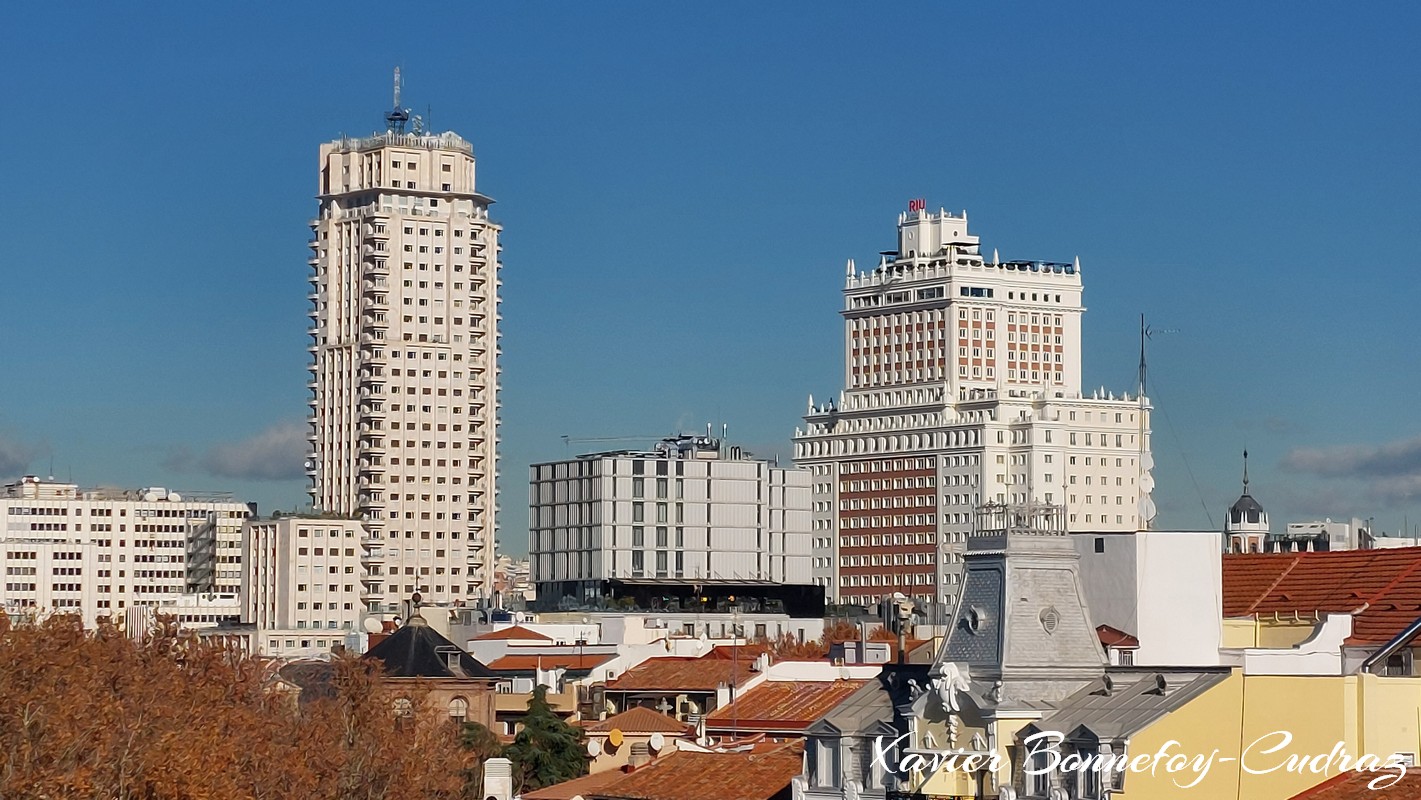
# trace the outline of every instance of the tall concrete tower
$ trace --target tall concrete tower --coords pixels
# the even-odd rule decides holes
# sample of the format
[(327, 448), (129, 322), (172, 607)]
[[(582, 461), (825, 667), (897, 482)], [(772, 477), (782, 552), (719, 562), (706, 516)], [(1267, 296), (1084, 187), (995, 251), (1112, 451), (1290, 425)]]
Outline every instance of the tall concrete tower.
[(358, 517), (365, 522), (361, 600), (369, 612), (393, 612), (416, 591), (426, 603), (471, 603), (489, 594), (492, 577), (497, 460), (500, 227), (489, 219), (490, 198), (475, 191), (475, 156), (471, 144), (453, 132), (433, 133), (399, 104), (398, 78), (394, 111), (386, 114), (387, 130), (364, 138), (343, 138), (320, 146), (319, 215), (312, 219), (310, 365), (310, 495), (316, 510)]

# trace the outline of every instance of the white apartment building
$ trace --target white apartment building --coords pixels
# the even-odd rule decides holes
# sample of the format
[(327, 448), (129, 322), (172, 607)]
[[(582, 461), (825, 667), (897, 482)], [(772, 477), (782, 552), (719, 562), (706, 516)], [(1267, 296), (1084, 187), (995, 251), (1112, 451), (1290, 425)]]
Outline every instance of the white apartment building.
[(557, 608), (559, 603), (596, 604), (609, 590), (609, 580), (620, 586), (810, 585), (810, 477), (807, 471), (752, 459), (710, 437), (686, 436), (661, 441), (654, 451), (601, 453), (530, 466), (530, 559), (539, 607)]
[(364, 138), (345, 138), (320, 146), (319, 213), (311, 222), (311, 416), (310, 495), (316, 510), (362, 517), (372, 537), (382, 541), (382, 581), (372, 583), (363, 601), (370, 611), (395, 612), (399, 599), (418, 591), (431, 603), (465, 603), (489, 596), (492, 581), (498, 400), (499, 226), (488, 219), (491, 199), (475, 191), (475, 159), (471, 144), (454, 133), (403, 132), (408, 113), (399, 109), (389, 114), (390, 130)]
[(81, 489), (78, 485), (28, 476), (0, 488), (0, 571), (4, 572), (3, 605), (6, 613), (40, 615), (55, 611), (82, 614), (86, 625), (93, 626), (101, 615), (120, 620), (131, 607), (157, 607), (191, 594), (237, 594), (242, 581), (242, 521), (252, 512), (249, 506), (221, 493), (177, 493), (158, 488), (137, 490)]
[(278, 657), (313, 655), (328, 652), (333, 645), (343, 644), (348, 633), (361, 632), (366, 600), (373, 592), (383, 592), (381, 567), (391, 559), (386, 547), (401, 547), (405, 540), (391, 541), (371, 537), (358, 520), (303, 517), (247, 520), (243, 532), (248, 559), (243, 580), (243, 622), (254, 627), (255, 652)]
[(861, 273), (848, 261), (845, 289), (845, 388), (834, 401), (816, 404), (811, 395), (804, 427), (794, 431), (795, 461), (813, 474), (814, 579), (838, 602), (868, 605), (896, 591), (920, 600), (950, 603), (960, 582), (962, 558), (975, 507), (988, 502), (1064, 504), (1069, 530), (1110, 532), (1143, 530), (1153, 517), (1148, 400), (1081, 388), (1082, 279), (1079, 262), (1004, 261), (981, 256), (979, 238), (969, 233), (966, 214), (930, 213), (916, 203), (913, 211), (899, 216), (897, 250), (885, 253), (874, 270)]

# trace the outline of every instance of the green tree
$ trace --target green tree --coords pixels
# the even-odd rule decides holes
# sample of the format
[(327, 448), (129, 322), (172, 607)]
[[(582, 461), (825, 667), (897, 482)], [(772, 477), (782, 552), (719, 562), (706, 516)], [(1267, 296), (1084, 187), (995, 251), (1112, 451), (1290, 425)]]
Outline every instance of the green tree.
[(504, 746), (497, 736), (485, 726), (477, 722), (465, 722), (460, 732), (460, 745), (474, 757), (476, 763), (466, 772), (466, 795), (473, 798), (484, 798), (484, 765), (488, 759), (501, 756), (504, 750)]
[(513, 743), (504, 750), (504, 756), (512, 762), (516, 793), (531, 791), (572, 779), (587, 774), (587, 761), (581, 730), (566, 723), (553, 710), (546, 699), (547, 686), (538, 685), (528, 703), (528, 709)]

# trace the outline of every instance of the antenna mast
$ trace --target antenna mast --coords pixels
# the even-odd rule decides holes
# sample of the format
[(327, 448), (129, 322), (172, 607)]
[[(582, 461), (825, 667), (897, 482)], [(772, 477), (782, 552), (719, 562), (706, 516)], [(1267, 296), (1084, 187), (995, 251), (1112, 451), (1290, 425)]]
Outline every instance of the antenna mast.
[(1145, 321), (1145, 315), (1141, 312), (1140, 319), (1140, 358), (1138, 370), (1138, 384), (1139, 394), (1142, 398), (1147, 395), (1147, 377), (1146, 344), (1147, 329)]
[(409, 111), (401, 106), (401, 94), (402, 86), (401, 71), (398, 66), (394, 68), (393, 91), (393, 98), (394, 104), (392, 110), (385, 114), (388, 131), (394, 133), (404, 133), (405, 124), (410, 120)]

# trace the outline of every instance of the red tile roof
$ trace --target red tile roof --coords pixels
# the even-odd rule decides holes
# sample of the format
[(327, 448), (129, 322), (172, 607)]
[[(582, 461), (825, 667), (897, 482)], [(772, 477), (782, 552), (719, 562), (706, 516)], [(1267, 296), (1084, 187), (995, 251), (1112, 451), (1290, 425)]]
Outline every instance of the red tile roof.
[(706, 659), (721, 659), (726, 660), (737, 659), (752, 660), (760, 655), (770, 651), (770, 645), (758, 642), (753, 642), (736, 645), (716, 645), (712, 650), (700, 657)]
[(554, 669), (559, 668), (578, 671), (591, 669), (615, 658), (613, 654), (577, 654), (526, 654), (506, 655), (489, 663), (488, 668), (496, 672), (529, 672), (539, 669)]
[(1396, 769), (1389, 768), (1375, 772), (1344, 772), (1294, 796), (1289, 800), (1414, 800), (1421, 795), (1421, 771), (1408, 767), (1405, 775), (1393, 784), (1384, 788), (1371, 789), (1368, 784), (1379, 779), (1381, 783), (1389, 783), (1396, 775)]
[(1108, 625), (1099, 625), (1096, 630), (1099, 639), (1103, 646), (1122, 648), (1139, 648), (1139, 638)]
[(587, 775), (530, 792), (525, 792), (520, 796), (525, 800), (571, 800), (575, 797), (592, 795), (606, 785), (625, 776), (620, 770), (613, 769)]
[(648, 708), (638, 706), (604, 720), (591, 722), (585, 725), (584, 730), (589, 733), (609, 732), (614, 729), (618, 729), (625, 733), (670, 733), (680, 735), (691, 731), (691, 726)]
[(832, 681), (766, 681), (755, 687), (731, 704), (718, 708), (706, 717), (706, 729), (724, 730), (733, 727), (737, 731), (800, 731), (821, 718), (851, 694), (866, 684), (866, 680), (836, 680)]
[(515, 625), (507, 628), (498, 629), (473, 637), (474, 640), (513, 640), (540, 641), (549, 642), (554, 641), (549, 637), (524, 627)]
[(650, 659), (625, 672), (617, 679), (606, 684), (607, 691), (652, 691), (661, 690), (678, 691), (713, 692), (722, 684), (729, 685), (733, 680), (738, 686), (756, 675), (751, 669), (751, 662), (683, 657), (663, 657)]
[(1353, 634), (1348, 643), (1385, 643), (1421, 615), (1421, 548), (1396, 548), (1391, 549), (1275, 554), (1228, 554), (1223, 557), (1223, 616), (1353, 613)]
[(674, 752), (591, 792), (592, 797), (610, 800), (765, 800), (788, 791), (791, 779), (802, 770), (802, 748), (795, 743), (762, 753), (726, 753)]

